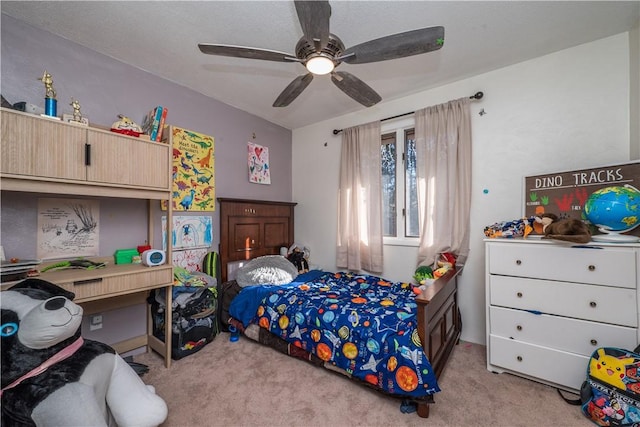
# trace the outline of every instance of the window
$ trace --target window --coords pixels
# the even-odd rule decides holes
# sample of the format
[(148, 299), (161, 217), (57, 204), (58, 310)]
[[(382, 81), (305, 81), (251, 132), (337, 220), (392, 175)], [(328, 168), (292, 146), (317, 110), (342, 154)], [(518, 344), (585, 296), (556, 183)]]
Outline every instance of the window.
[(386, 244), (399, 244), (418, 245), (419, 223), (417, 189), (415, 139), (413, 118), (383, 124), (382, 128), (381, 145), (383, 221), (384, 240)]

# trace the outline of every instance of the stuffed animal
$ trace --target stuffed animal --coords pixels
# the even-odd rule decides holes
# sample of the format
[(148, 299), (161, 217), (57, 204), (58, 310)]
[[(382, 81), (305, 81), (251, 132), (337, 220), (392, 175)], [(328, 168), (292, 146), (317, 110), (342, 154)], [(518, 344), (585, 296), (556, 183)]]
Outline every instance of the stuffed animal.
[(560, 219), (554, 214), (550, 213), (546, 213), (539, 217), (536, 217), (535, 221), (543, 224), (544, 239), (550, 239), (566, 241), (577, 243), (587, 243), (591, 241), (591, 234), (588, 227), (582, 220), (567, 218)]
[(0, 297), (1, 321), (1, 424), (5, 426), (21, 425), (54, 426), (157, 426), (167, 418), (167, 406), (163, 399), (155, 394), (152, 387), (145, 385), (133, 369), (110, 346), (96, 341), (84, 340), (81, 336), (82, 308), (73, 302), (74, 294), (44, 280), (29, 278), (2, 292)]
[(289, 249), (287, 259), (295, 265), (298, 270), (299, 274), (305, 273), (309, 271), (308, 257), (309, 249), (301, 246), (297, 244), (293, 244)]

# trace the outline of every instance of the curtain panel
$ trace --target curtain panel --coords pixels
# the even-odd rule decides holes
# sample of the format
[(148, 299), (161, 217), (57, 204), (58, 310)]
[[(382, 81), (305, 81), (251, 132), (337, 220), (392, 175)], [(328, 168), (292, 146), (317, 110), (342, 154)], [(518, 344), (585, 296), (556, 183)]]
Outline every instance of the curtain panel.
[(453, 101), (419, 110), (415, 114), (415, 135), (416, 141), (420, 237), (418, 256), (418, 265), (433, 265), (440, 252), (451, 252), (457, 254), (458, 264), (464, 264), (469, 252), (469, 229), (471, 194), (471, 130), (469, 98), (462, 98)]
[(364, 270), (375, 273), (381, 273), (383, 269), (383, 240), (381, 170), (381, 132), (380, 121), (343, 130), (340, 169), (338, 203), (337, 267), (355, 271)]

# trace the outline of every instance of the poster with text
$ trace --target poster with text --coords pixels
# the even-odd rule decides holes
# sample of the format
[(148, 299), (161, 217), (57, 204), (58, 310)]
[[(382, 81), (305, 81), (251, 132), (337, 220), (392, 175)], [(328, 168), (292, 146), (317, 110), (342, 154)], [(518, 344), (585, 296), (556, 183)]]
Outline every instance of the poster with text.
[[(524, 191), (525, 217), (539, 216), (545, 213), (551, 213), (557, 215), (559, 219), (570, 218), (584, 220), (584, 206), (588, 199), (596, 191), (608, 187), (623, 187), (629, 185), (636, 189), (640, 189), (640, 162), (627, 163), (600, 167), (525, 177), (524, 184)], [(533, 234), (542, 234), (542, 224), (535, 223)], [(640, 236), (640, 226), (627, 233), (633, 235)]]
[[(175, 127), (170, 127), (173, 158), (172, 170), (173, 184), (173, 211), (215, 211), (215, 190), (214, 165), (215, 161), (214, 138), (197, 132)], [(166, 209), (166, 202), (163, 201), (163, 209)]]
[(37, 257), (41, 259), (71, 258), (78, 257), (90, 257), (99, 255), (99, 200), (77, 199), (42, 198), (38, 200), (37, 237)]
[(268, 147), (264, 147), (254, 143), (248, 142), (248, 157), (249, 179), (250, 183), (267, 184), (271, 184), (270, 175), (269, 154)]

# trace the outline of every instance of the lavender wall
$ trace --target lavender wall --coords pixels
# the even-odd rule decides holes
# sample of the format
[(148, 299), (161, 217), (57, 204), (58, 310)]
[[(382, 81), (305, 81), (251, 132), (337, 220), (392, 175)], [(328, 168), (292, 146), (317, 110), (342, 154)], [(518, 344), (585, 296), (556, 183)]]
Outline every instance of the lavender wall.
[[(83, 115), (92, 123), (107, 126), (116, 121), (118, 114), (123, 114), (140, 123), (144, 115), (158, 104), (169, 108), (167, 123), (215, 137), (215, 174), (216, 196), (292, 202), (292, 138), (291, 131), (186, 88), (100, 54), (64, 39), (31, 27), (6, 15), (1, 16), (1, 61), (0, 92), (11, 103), (23, 101), (44, 107), (44, 86), (38, 79), (46, 69), (53, 76), (58, 102), (58, 115), (71, 112), (71, 96), (80, 101)], [(61, 197), (51, 195), (25, 194), (2, 191), (0, 214), (1, 231), (0, 240), (7, 257), (36, 258), (37, 201), (39, 197)], [(145, 201), (102, 198), (100, 202), (101, 213), (100, 256), (110, 256), (118, 248), (131, 248), (143, 243), (146, 236), (147, 213)], [(83, 324), (83, 335), (109, 344), (135, 336), (139, 331), (132, 324), (145, 325), (145, 310), (133, 307), (105, 314), (104, 330), (89, 332)], [(270, 148), (271, 185), (249, 184), (246, 155), (248, 140)], [(219, 242), (219, 216), (217, 211), (204, 213), (213, 216), (214, 229), (213, 248), (217, 250)], [(161, 213), (159, 203), (155, 213), (159, 225)], [(160, 242), (160, 229), (158, 225), (156, 232), (156, 241)], [(210, 84), (225, 84), (214, 80)]]
[[(80, 100), (83, 115), (92, 123), (107, 126), (116, 121), (118, 113), (126, 115), (139, 123), (147, 112), (158, 104), (169, 108), (167, 123), (213, 136), (215, 140), (215, 167), (216, 197), (228, 197), (283, 201), (292, 201), (292, 166), (291, 131), (191, 90), (138, 69), (41, 30), (34, 28), (6, 15), (1, 16), (1, 93), (11, 103), (23, 101), (44, 107), (44, 86), (38, 79), (46, 69), (53, 76), (58, 102), (58, 115), (72, 112), (71, 97)], [(2, 195), (1, 224), (2, 244), (8, 257), (33, 258), (37, 254), (34, 235), (38, 195), (13, 194), (5, 191)], [(100, 255), (112, 255), (116, 248), (135, 247), (144, 238), (146, 226), (146, 204), (118, 199), (106, 199), (101, 204), (103, 222), (100, 239)], [(247, 175), (246, 154), (248, 140), (269, 147), (272, 185), (249, 184)], [(217, 248), (219, 242), (218, 225), (218, 211), (205, 214), (213, 214), (214, 228), (213, 248)], [(213, 80), (210, 84), (225, 84)], [(126, 211), (126, 218), (118, 216)], [(159, 227), (156, 238), (160, 241)]]

